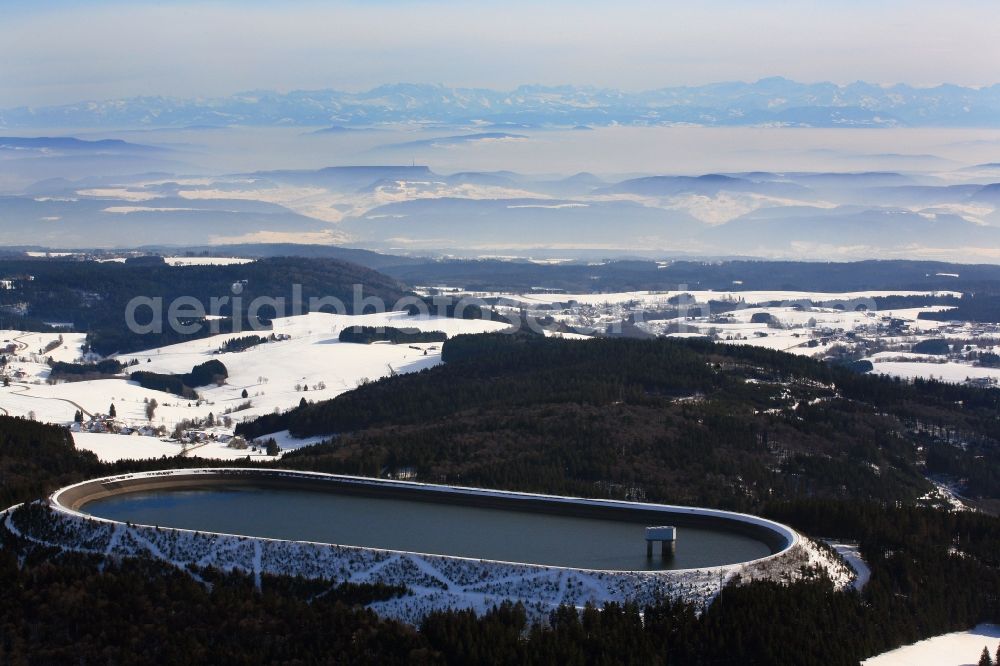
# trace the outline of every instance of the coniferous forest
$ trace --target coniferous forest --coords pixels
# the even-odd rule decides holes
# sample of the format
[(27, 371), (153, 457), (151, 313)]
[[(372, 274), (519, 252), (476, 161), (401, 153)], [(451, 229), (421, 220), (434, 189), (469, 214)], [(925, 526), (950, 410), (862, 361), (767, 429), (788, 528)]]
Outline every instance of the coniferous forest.
[(914, 502), (934, 489), (925, 475), (942, 474), (964, 479), (966, 495), (989, 503), (1000, 495), (1000, 454), (996, 426), (1000, 392), (925, 381), (908, 384), (773, 351), (692, 341), (604, 339), (583, 342), (504, 334), (454, 337), (442, 347), (446, 364), (418, 373), (387, 378), (325, 402), (308, 405), (237, 426), (248, 437), (285, 429), (300, 435), (339, 433), (335, 441), (288, 454), (284, 463), (306, 469), (378, 476), (412, 468), (422, 480), (470, 485), (702, 505), (754, 511), (767, 500), (843, 499)]
[[(259, 593), (248, 576), (202, 570), (198, 578), (136, 559), (112, 563), (15, 544), (28, 555), (18, 560), (8, 534), (0, 555), (0, 662), (13, 664), (60, 663), (268, 664), (272, 663), (587, 664), (618, 663), (687, 664), (853, 664), (864, 657), (925, 636), (1000, 617), (1000, 520), (986, 515), (837, 500), (769, 503), (764, 512), (810, 533), (857, 539), (873, 572), (864, 592), (834, 592), (824, 580), (791, 584), (759, 583), (727, 588), (708, 609), (667, 601), (648, 607), (610, 605), (601, 609), (559, 609), (546, 624), (528, 625), (523, 608), (505, 605), (479, 617), (467, 611), (438, 612), (414, 628), (382, 619), (362, 607), (366, 602), (406, 592), (395, 588), (341, 584), (328, 593), (322, 581), (266, 577)], [(103, 465), (90, 454), (74, 450), (64, 429), (0, 416), (0, 464), (5, 502), (27, 501), (56, 487), (85, 477), (166, 466), (164, 461)], [(171, 464), (204, 465), (206, 461), (174, 459)]]
[[(1000, 619), (1000, 520), (985, 512), (948, 512), (928, 500), (927, 472), (966, 472), (967, 494), (985, 506), (995, 499), (997, 392), (928, 382), (908, 384), (876, 378), (777, 352), (696, 342), (622, 340), (562, 341), (527, 335), (458, 336), (445, 344), (446, 365), (365, 385), (332, 401), (306, 405), (246, 426), (249, 435), (279, 425), (301, 432), (338, 432), (333, 441), (287, 454), (280, 466), (383, 476), (409, 467), (423, 480), (584, 495), (681, 502), (747, 510), (785, 522), (809, 535), (857, 541), (873, 576), (863, 591), (835, 592), (826, 581), (732, 585), (708, 608), (667, 600), (650, 607), (619, 606), (554, 612), (547, 623), (530, 625), (522, 608), (507, 605), (480, 616), (466, 611), (435, 612), (415, 628), (382, 619), (362, 607), (365, 602), (406, 591), (344, 585), (317, 597), (315, 581), (266, 578), (260, 592), (242, 575), (199, 571), (207, 586), (179, 571), (152, 570), (142, 560), (105, 564), (19, 545), (20, 560), (9, 547), (0, 553), (0, 660), (9, 663), (126, 663), (133, 661), (234, 663), (477, 663), (846, 664), (927, 636)], [(0, 470), (4, 505), (37, 498), (66, 483), (100, 475), (173, 466), (206, 466), (214, 463), (183, 458), (107, 464), (74, 449), (64, 428), (0, 417)]]

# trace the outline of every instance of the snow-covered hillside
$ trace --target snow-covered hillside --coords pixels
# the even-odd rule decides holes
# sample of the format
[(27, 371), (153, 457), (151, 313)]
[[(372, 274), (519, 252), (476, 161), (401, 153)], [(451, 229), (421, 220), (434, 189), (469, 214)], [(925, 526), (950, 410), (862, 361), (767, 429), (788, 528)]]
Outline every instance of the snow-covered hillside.
[[(219, 335), (120, 357), (122, 363), (139, 362), (126, 369), (181, 374), (206, 361), (216, 359), (226, 366), (229, 376), (225, 384), (198, 388), (200, 400), (187, 400), (171, 394), (142, 387), (124, 377), (49, 384), (46, 357), (66, 361), (79, 360), (84, 334), (62, 334), (62, 344), (43, 355), (39, 352), (59, 339), (57, 334), (25, 334), (15, 331), (0, 331), (0, 336), (18, 346), (7, 369), (14, 378), (9, 387), (0, 388), (0, 412), (60, 424), (71, 424), (78, 409), (86, 415), (107, 414), (114, 403), (117, 421), (126, 427), (163, 426), (169, 434), (180, 421), (211, 418), (219, 425), (225, 418), (232, 423), (218, 432), (230, 431), (233, 423), (296, 406), (304, 398), (309, 401), (330, 399), (365, 382), (398, 373), (414, 372), (440, 363), (440, 343), (399, 344), (377, 343), (368, 345), (339, 342), (339, 332), (349, 326), (396, 326), (455, 334), (494, 331), (504, 328), (507, 323), (428, 316), (411, 317), (401, 312), (354, 316), (317, 313), (274, 320), (273, 332), (278, 339), (240, 352), (216, 353), (227, 340), (244, 336), (248, 332)], [(182, 451), (181, 442), (164, 442), (156, 437), (128, 437), (112, 434), (75, 433), (78, 446), (95, 451), (103, 460), (174, 455)], [(252, 449), (231, 449), (212, 439), (186, 448), (200, 456), (228, 459), (260, 454)], [(279, 436), (282, 449), (296, 448), (310, 442)], [(150, 400), (158, 402), (152, 419), (147, 419), (146, 409)]]

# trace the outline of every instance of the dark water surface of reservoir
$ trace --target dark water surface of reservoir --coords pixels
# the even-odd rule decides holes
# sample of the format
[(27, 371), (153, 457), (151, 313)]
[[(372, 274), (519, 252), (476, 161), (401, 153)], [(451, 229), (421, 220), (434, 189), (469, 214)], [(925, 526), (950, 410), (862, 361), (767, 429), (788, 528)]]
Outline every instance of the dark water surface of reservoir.
[(643, 524), (605, 519), (585, 518), (428, 502), (270, 488), (230, 487), (206, 490), (173, 490), (129, 493), (90, 502), (81, 510), (99, 517), (148, 525), (293, 540), (298, 540), (516, 562), (584, 568), (626, 570), (694, 568), (730, 564), (770, 555), (771, 549), (761, 541), (739, 533), (709, 528), (679, 527), (675, 555), (663, 561), (657, 543), (652, 560), (647, 559)]

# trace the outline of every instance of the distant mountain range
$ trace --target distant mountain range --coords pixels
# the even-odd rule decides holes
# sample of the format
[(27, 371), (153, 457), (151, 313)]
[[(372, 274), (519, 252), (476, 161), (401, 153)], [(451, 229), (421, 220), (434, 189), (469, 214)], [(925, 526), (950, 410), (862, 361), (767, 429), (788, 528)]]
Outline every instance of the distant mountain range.
[(325, 90), (288, 92), (252, 91), (226, 97), (189, 99), (160, 97), (143, 97), (42, 107), (20, 107), (0, 110), (0, 128), (84, 128), (270, 126), (336, 127), (333, 132), (390, 123), (417, 122), (462, 125), (476, 124), (488, 130), (557, 126), (564, 127), (683, 124), (718, 126), (867, 127), (923, 126), (928, 127), (1000, 127), (1000, 84), (976, 89), (948, 84), (924, 89), (904, 84), (883, 86), (862, 82), (840, 85), (832, 83), (801, 83), (774, 76), (751, 83), (731, 82), (634, 92), (574, 86), (522, 86), (510, 91), (417, 84), (384, 85), (362, 93)]

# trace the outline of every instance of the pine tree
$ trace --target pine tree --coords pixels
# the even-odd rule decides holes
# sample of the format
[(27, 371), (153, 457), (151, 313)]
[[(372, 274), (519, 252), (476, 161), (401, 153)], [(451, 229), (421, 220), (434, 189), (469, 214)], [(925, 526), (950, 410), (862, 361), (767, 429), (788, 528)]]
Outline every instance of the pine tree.
[(280, 451), (280, 449), (275, 439), (271, 438), (266, 441), (266, 452), (268, 456), (277, 456)]
[(245, 399), (249, 397), (248, 392), (246, 389), (243, 389), (241, 395), (241, 397)]
[(984, 646), (980, 659), (979, 658), (978, 666), (993, 666), (993, 660), (990, 654), (988, 647)]
[(110, 406), (109, 411), (108, 413), (111, 418), (116, 418), (117, 414), (116, 409), (114, 404), (113, 402)]

